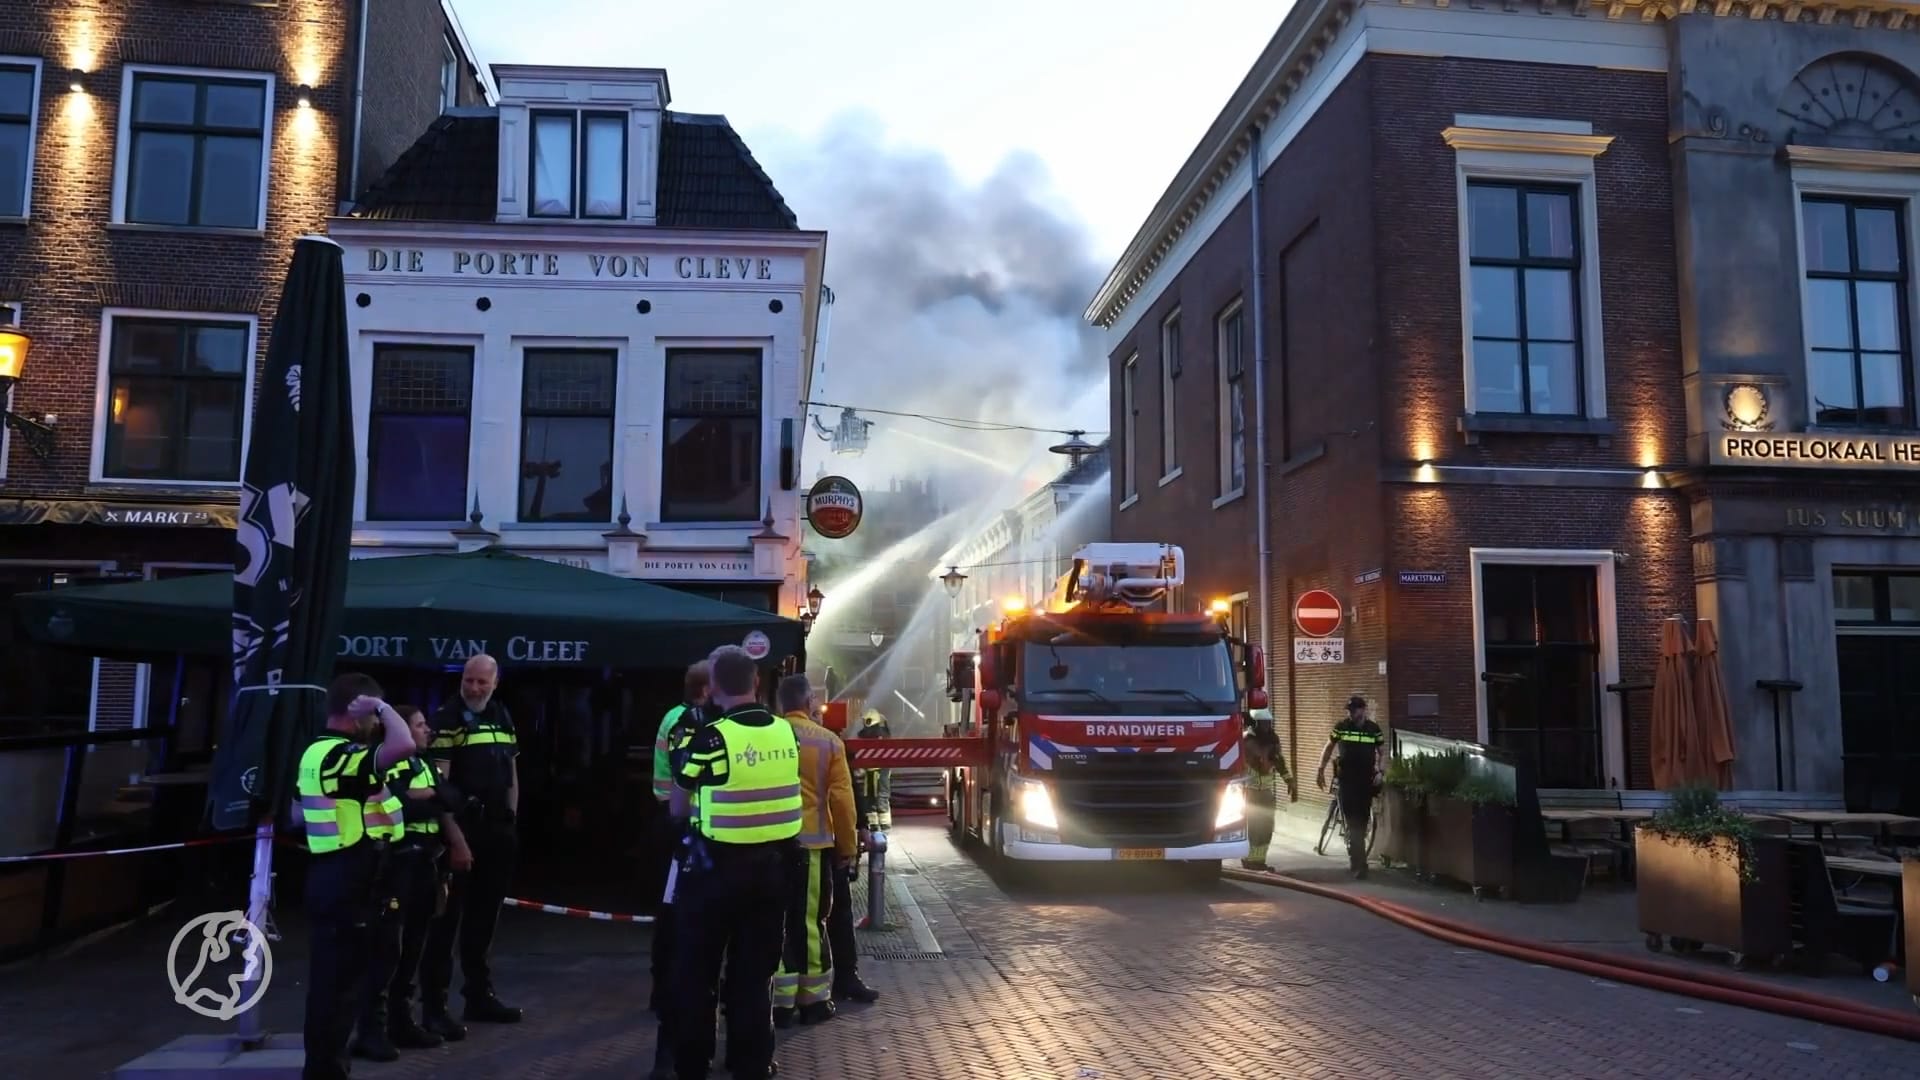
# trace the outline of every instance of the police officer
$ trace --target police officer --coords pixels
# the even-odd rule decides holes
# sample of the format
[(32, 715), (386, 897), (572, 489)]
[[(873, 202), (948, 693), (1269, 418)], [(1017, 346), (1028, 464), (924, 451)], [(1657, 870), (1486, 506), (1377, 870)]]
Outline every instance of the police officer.
[[(701, 721), (701, 711), (707, 704), (710, 678), (707, 664), (703, 661), (688, 667), (683, 680), (683, 701), (665, 714), (658, 728), (654, 744), (653, 765), (653, 791), (658, 811), (655, 841), (663, 865), (670, 863), (684, 834), (685, 820), (671, 814), (671, 799), (674, 788), (669, 752)], [(659, 1019), (666, 1017), (663, 1006), (670, 984), (672, 943), (674, 936), (671, 905), (663, 904), (656, 914), (650, 951), (652, 986), (650, 1008)]]
[(715, 990), (724, 960), (727, 1027), (727, 1064), (734, 1078), (757, 1080), (774, 1075), (771, 983), (780, 959), (791, 868), (798, 858), (802, 811), (798, 740), (793, 729), (755, 700), (759, 676), (754, 660), (739, 646), (723, 646), (710, 656), (710, 700), (716, 716), (683, 744), (674, 761), (676, 786), (691, 795), (690, 837), (674, 896), (676, 927), (674, 1017), (670, 1029), (676, 1038), (675, 1067), (681, 1080), (706, 1080), (714, 1050)]
[(355, 1005), (370, 958), (372, 931), (387, 845), (402, 835), (401, 803), (382, 784), (386, 772), (413, 752), (415, 743), (405, 721), (381, 699), (381, 687), (365, 674), (343, 674), (334, 679), (327, 692), (327, 728), (300, 755), (296, 784), (300, 813), (311, 857), (306, 884), (306, 906), (311, 928), (310, 968), (305, 1015), (303, 1080), (345, 1080), (349, 1075), (348, 1048), (354, 1025)]
[(400, 800), (404, 823), (403, 837), (391, 847), (383, 896), (388, 898), (386, 919), (376, 927), (373, 957), (362, 998), (359, 1025), (353, 1053), (375, 1061), (396, 1061), (399, 1048), (433, 1048), (444, 1040), (413, 1022), (411, 1007), (413, 983), (428, 930), (437, 913), (444, 865), (463, 873), (472, 867), (472, 856), (454, 816), (450, 788), (443, 787), (422, 754), (429, 746), (432, 732), (424, 712), (414, 705), (400, 705), (395, 710), (407, 720), (417, 753), (392, 766), (386, 781), (389, 793)]
[(448, 701), (432, 718), (433, 738), (427, 754), (437, 772), (459, 792), (463, 805), (459, 819), (472, 853), (472, 870), (452, 876), (444, 912), (430, 927), (420, 966), (424, 1027), (450, 1042), (465, 1038), (465, 1028), (451, 1017), (446, 1004), (451, 979), (454, 947), (457, 938), (463, 977), (464, 1020), (508, 1024), (521, 1020), (521, 1010), (504, 1005), (495, 994), (489, 964), (489, 952), (502, 904), (511, 883), (517, 859), (517, 738), (511, 715), (495, 695), (499, 669), (493, 657), (478, 653), (464, 664), (459, 697)]
[(1316, 778), (1320, 790), (1327, 790), (1326, 771), (1329, 760), (1334, 761), (1336, 796), (1344, 819), (1351, 873), (1358, 880), (1367, 876), (1367, 833), (1372, 801), (1381, 784), (1385, 766), (1385, 742), (1383, 730), (1368, 715), (1367, 700), (1356, 693), (1347, 702), (1347, 716), (1334, 726), (1318, 767)]

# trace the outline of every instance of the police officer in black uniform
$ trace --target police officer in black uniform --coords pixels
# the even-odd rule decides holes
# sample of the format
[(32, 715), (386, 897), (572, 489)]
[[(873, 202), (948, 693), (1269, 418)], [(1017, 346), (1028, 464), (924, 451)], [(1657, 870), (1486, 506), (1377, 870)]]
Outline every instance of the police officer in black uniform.
[(304, 1032), (305, 1059), (302, 1080), (344, 1080), (349, 1074), (347, 1054), (354, 1024), (354, 1008), (370, 958), (387, 847), (401, 832), (400, 806), (386, 793), (382, 780), (387, 771), (414, 751), (414, 742), (403, 719), (380, 699), (380, 685), (364, 674), (347, 673), (334, 678), (327, 691), (327, 727), (301, 754), (296, 783), (299, 810), (310, 856), (305, 895), (311, 940)]
[(458, 819), (472, 854), (472, 870), (452, 875), (444, 912), (430, 927), (420, 968), (424, 1028), (449, 1041), (464, 1039), (466, 1031), (446, 1009), (456, 938), (463, 977), (464, 1021), (514, 1024), (522, 1018), (522, 1010), (503, 1004), (496, 995), (489, 965), (489, 953), (502, 904), (510, 886), (517, 861), (517, 741), (513, 720), (497, 697), (498, 663), (487, 654), (476, 654), (464, 666), (459, 697), (450, 700), (432, 717), (433, 738), (427, 755), (438, 772), (459, 792), (463, 806)]
[(424, 1049), (439, 1046), (443, 1038), (419, 1026), (412, 1018), (413, 985), (429, 928), (436, 917), (445, 866), (464, 873), (472, 867), (472, 856), (455, 818), (454, 789), (439, 780), (423, 755), (430, 745), (433, 732), (423, 711), (413, 704), (394, 707), (407, 722), (419, 752), (395, 765), (386, 777), (389, 793), (401, 800), (404, 835), (390, 846), (383, 895), (389, 912), (376, 928), (373, 956), (361, 1002), (361, 1014), (353, 1053), (378, 1062), (398, 1059), (398, 1048)]
[(672, 761), (679, 803), (691, 802), (689, 843), (680, 863), (674, 898), (677, 933), (670, 1031), (677, 1044), (673, 1061), (680, 1080), (706, 1080), (713, 1054), (716, 998), (724, 997), (727, 1026), (726, 1068), (736, 1080), (763, 1080), (776, 1074), (770, 985), (780, 960), (785, 915), (803, 817), (798, 748), (794, 731), (755, 700), (758, 678), (756, 662), (739, 646), (721, 646), (710, 656), (712, 719), (678, 747)]
[(1367, 834), (1372, 801), (1382, 781), (1386, 757), (1384, 732), (1367, 714), (1367, 700), (1356, 693), (1347, 701), (1347, 716), (1334, 725), (1317, 771), (1317, 783), (1321, 790), (1327, 790), (1326, 771), (1329, 759), (1335, 763), (1335, 793), (1344, 820), (1351, 872), (1356, 879), (1365, 879), (1367, 872)]

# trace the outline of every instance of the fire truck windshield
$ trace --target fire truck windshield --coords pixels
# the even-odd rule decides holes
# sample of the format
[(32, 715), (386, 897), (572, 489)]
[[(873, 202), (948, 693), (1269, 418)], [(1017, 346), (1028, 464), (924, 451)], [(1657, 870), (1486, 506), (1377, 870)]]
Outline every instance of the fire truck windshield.
[(1222, 641), (1109, 643), (1074, 635), (1063, 635), (1052, 643), (1027, 641), (1021, 652), (1019, 681), (1022, 700), (1047, 713), (1090, 715), (1223, 714), (1234, 711), (1237, 695), (1230, 653)]

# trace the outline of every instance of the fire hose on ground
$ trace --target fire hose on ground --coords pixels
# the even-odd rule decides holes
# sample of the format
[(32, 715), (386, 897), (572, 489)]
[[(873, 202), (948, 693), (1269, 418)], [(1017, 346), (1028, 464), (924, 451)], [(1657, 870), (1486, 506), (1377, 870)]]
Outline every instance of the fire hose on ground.
[(1912, 1041), (1920, 1041), (1920, 1020), (1905, 1013), (1708, 971), (1684, 971), (1673, 966), (1630, 956), (1603, 954), (1579, 948), (1513, 938), (1465, 922), (1422, 912), (1393, 902), (1370, 897), (1284, 875), (1228, 869), (1227, 875), (1235, 880), (1272, 885), (1347, 903), (1438, 940), (1520, 960), (1647, 988)]

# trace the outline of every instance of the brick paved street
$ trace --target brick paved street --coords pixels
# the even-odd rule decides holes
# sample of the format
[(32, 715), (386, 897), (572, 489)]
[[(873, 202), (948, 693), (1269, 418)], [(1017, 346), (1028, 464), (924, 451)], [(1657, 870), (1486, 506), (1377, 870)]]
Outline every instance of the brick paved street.
[[(1161, 874), (1069, 872), (1052, 884), (1003, 889), (929, 825), (913, 824), (896, 832), (896, 869), (912, 904), (891, 904), (894, 931), (865, 936), (864, 976), (886, 994), (875, 1007), (849, 1009), (829, 1026), (784, 1034), (779, 1055), (783, 1076), (885, 1080), (1359, 1077), (1882, 1077), (1909, 1072), (1916, 1048), (1901, 1042), (1632, 988), (1453, 948), (1333, 902), (1254, 885), (1193, 886)], [(395, 1066), (357, 1065), (355, 1076), (391, 1080), (431, 1077), (640, 1077), (651, 1057), (653, 1028), (646, 1015), (646, 928), (506, 912), (500, 963), (503, 989), (531, 1018), (517, 1028), (486, 1028), (456, 1047), (411, 1055)], [(161, 958), (181, 917), (170, 914), (54, 961), (0, 969), (0, 1077), (95, 1077), (185, 1031), (220, 1029), (170, 1004)], [(298, 928), (289, 918), (266, 1014), (270, 1028), (296, 1028), (303, 962)]]

